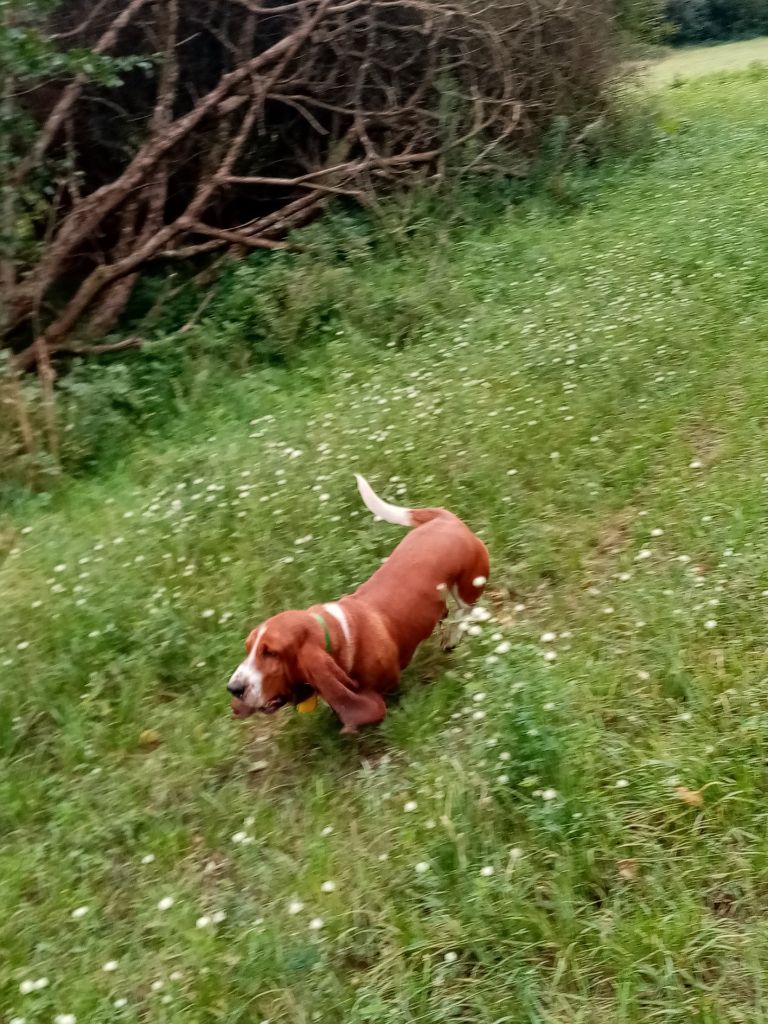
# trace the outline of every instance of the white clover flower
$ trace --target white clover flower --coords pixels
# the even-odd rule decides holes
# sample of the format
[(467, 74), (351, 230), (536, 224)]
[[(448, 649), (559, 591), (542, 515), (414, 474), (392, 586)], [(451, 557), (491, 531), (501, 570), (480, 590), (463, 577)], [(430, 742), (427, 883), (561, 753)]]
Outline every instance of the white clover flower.
[(169, 909), (174, 903), (174, 898), (170, 896), (165, 896), (158, 901), (157, 905), (157, 909), (164, 911)]
[(541, 792), (541, 798), (545, 801), (551, 801), (557, 798), (558, 794), (556, 790), (552, 788), (547, 788)]
[(331, 880), (327, 880), (322, 883), (320, 888), (322, 892), (326, 893), (330, 893), (336, 890), (336, 883)]

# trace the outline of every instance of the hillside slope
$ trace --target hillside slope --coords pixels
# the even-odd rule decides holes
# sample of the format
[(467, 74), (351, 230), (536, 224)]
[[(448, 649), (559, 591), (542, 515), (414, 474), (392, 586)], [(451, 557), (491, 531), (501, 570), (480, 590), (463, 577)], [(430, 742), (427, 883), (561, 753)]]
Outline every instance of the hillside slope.
[[(593, 203), (566, 218), (529, 205), (438, 255), (421, 282), (382, 267), (381, 289), (425, 288), (442, 296), (442, 312), (404, 352), (373, 348), (346, 326), (294, 379), (254, 372), (193, 411), (161, 440), (146, 440), (113, 473), (32, 502), (1, 529), (8, 554), (0, 566), (0, 747), (0, 902), (0, 1003), (6, 1019), (104, 1021), (431, 1024), (441, 1022), (712, 1022), (764, 1020), (768, 927), (765, 622), (768, 599), (768, 451), (764, 437), (768, 367), (768, 79), (755, 73), (676, 88), (663, 102), (682, 128), (647, 167), (615, 177)], [(329, 711), (235, 724), (228, 716), (225, 685), (249, 626), (271, 610), (337, 596), (365, 577), (401, 536), (360, 509), (352, 473), (363, 471), (382, 495), (405, 504), (447, 504), (481, 532), (492, 552), (491, 622), (447, 660), (428, 647), (382, 728), (356, 742), (341, 736)]]

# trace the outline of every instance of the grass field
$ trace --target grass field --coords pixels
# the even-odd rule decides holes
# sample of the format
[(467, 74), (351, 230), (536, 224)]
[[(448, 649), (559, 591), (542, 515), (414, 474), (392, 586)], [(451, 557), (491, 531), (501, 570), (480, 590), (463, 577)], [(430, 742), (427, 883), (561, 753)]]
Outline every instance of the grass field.
[(668, 55), (648, 65), (648, 78), (652, 85), (662, 86), (683, 80), (711, 75), (717, 73), (739, 71), (754, 63), (761, 64), (768, 63), (768, 37), (757, 38), (713, 46), (686, 47), (670, 51)]
[[(666, 121), (679, 127), (648, 165), (611, 175), (592, 201), (565, 217), (536, 202), (507, 212), (491, 229), (466, 230), (459, 241), (364, 266), (367, 285), (395, 298), (420, 287), (438, 302), (415, 343), (398, 352), (373, 346), (343, 319), (334, 338), (293, 375), (254, 372), (209, 397), (162, 437), (136, 444), (114, 471), (28, 503), (0, 523), (0, 748), (0, 950), (0, 1012), (4, 1021), (349, 1024), (740, 1024), (768, 1021), (768, 733), (766, 623), (768, 604), (768, 405), (768, 78), (751, 73), (682, 86), (663, 97)], [(337, 596), (365, 577), (398, 539), (398, 529), (370, 521), (353, 490), (356, 469), (394, 501), (448, 505), (481, 532), (492, 552), (491, 621), (448, 659), (428, 644), (382, 728), (356, 741), (341, 735), (329, 710), (236, 724), (229, 718), (225, 686), (249, 627), (270, 611)]]

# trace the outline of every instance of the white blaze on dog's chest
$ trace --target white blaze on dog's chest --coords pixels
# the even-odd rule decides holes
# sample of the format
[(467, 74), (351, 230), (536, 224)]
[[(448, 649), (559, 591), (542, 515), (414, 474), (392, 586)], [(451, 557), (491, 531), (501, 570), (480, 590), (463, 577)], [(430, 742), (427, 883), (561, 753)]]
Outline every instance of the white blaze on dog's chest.
[(354, 659), (354, 646), (349, 621), (345, 612), (341, 605), (334, 602), (323, 604), (323, 608), (334, 617), (341, 627), (347, 647), (346, 658), (347, 665), (352, 666)]

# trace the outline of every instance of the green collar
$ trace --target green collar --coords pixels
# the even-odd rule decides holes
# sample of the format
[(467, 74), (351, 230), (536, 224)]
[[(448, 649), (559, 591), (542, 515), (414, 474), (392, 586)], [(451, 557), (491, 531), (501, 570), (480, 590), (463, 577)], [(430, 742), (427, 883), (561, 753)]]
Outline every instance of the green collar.
[(324, 632), (326, 652), (331, 653), (332, 649), (332, 642), (330, 632), (327, 624), (324, 618), (319, 613), (312, 613), (313, 616), (323, 628)]

